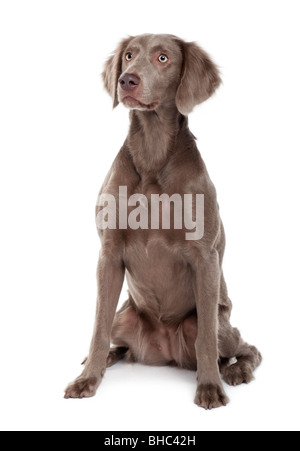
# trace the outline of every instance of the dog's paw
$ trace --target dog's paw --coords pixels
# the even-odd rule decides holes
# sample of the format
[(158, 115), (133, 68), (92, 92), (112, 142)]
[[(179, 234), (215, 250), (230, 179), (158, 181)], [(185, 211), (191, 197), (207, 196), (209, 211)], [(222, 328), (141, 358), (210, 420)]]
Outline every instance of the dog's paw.
[(197, 389), (195, 400), (195, 402), (197, 405), (206, 409), (210, 409), (228, 405), (229, 400), (225, 393), (224, 393), (223, 389), (220, 385), (216, 384), (200, 384)]
[(236, 363), (227, 367), (223, 369), (222, 374), (224, 380), (228, 385), (235, 386), (245, 383), (248, 383), (252, 381), (254, 377), (253, 374), (252, 370), (247, 363), (243, 363), (238, 361)]
[(98, 378), (94, 377), (80, 377), (66, 387), (64, 399), (75, 398), (86, 398), (94, 396), (96, 393), (97, 388), (99, 384)]

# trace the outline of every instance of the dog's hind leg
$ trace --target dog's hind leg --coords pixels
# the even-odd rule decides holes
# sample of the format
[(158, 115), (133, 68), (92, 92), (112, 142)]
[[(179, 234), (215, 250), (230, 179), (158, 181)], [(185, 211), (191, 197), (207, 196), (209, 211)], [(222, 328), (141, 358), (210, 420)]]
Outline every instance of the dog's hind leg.
[[(259, 366), (262, 360), (262, 356), (255, 346), (251, 346), (244, 342), (238, 330), (230, 325), (229, 321), (221, 317), (219, 324), (219, 332), (218, 336), (219, 342), (219, 363), (220, 371), (226, 383), (234, 386), (244, 383), (248, 383), (254, 378), (253, 373), (255, 369)], [(231, 364), (232, 359), (237, 360)]]
[(255, 369), (259, 366), (262, 360), (262, 356), (255, 346), (251, 346), (244, 342), (241, 342), (235, 356), (236, 362), (230, 365), (230, 359), (227, 365), (221, 365), (220, 370), (224, 380), (227, 384), (235, 386), (244, 383), (249, 383), (254, 378), (253, 373)]
[[(255, 369), (259, 366), (262, 360), (262, 356), (255, 346), (251, 346), (244, 342), (238, 329), (232, 327), (230, 323), (230, 317), (232, 308), (232, 304), (228, 296), (227, 289), (223, 274), (222, 273), (220, 299), (218, 320), (219, 318), (218, 337), (219, 359), (219, 368), (225, 382), (234, 386), (244, 383), (248, 383), (254, 378), (253, 373)], [(235, 363), (231, 363), (233, 359)]]

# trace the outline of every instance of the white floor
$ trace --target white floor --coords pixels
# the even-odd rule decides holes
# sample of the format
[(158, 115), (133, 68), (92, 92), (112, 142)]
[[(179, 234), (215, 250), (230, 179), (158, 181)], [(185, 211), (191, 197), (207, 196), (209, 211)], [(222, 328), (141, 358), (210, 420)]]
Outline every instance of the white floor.
[[(40, 370), (36, 371), (38, 365), (37, 356), (28, 355), (30, 371), (22, 374), (22, 368), (18, 379), (15, 373), (10, 386), (4, 385), (1, 396), (1, 430), (42, 430), (127, 431), (149, 430), (154, 431), (200, 431), (295, 430), (299, 430), (299, 391), (294, 392), (296, 383), (287, 380), (284, 368), (274, 373), (277, 363), (267, 358), (256, 373), (256, 380), (247, 386), (231, 387), (224, 385), (231, 401), (228, 406), (207, 412), (193, 404), (195, 389), (195, 373), (175, 368), (155, 368), (121, 362), (108, 370), (95, 398), (80, 400), (63, 400), (63, 384), (74, 377), (74, 369), (80, 372), (80, 367), (72, 368), (68, 359), (69, 366), (61, 366), (61, 362), (50, 362)], [(290, 373), (290, 366), (285, 369)]]

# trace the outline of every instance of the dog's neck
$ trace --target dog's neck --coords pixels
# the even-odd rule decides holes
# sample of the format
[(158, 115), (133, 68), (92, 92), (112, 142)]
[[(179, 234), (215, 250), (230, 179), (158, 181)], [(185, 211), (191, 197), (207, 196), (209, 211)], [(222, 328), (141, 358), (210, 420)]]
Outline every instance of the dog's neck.
[(175, 151), (176, 145), (176, 141), (179, 131), (182, 127), (183, 122), (187, 122), (187, 119), (182, 116), (178, 111), (174, 103), (159, 106), (155, 111), (146, 111), (132, 110), (130, 113), (130, 128), (127, 140), (127, 144), (137, 171), (141, 176), (156, 173), (165, 165), (171, 154)]

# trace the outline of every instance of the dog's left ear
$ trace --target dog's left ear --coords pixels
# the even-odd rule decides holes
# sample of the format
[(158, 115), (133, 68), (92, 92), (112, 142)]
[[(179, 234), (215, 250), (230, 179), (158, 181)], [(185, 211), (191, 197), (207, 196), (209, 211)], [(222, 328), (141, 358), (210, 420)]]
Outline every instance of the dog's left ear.
[(119, 77), (121, 76), (122, 66), (122, 57), (125, 49), (132, 38), (133, 37), (129, 37), (121, 41), (121, 42), (115, 51), (105, 64), (104, 70), (102, 74), (104, 85), (106, 89), (113, 99), (113, 109), (119, 104), (117, 92), (118, 84)]
[(183, 62), (181, 78), (175, 99), (178, 110), (184, 115), (188, 115), (193, 109), (197, 105), (208, 99), (213, 94), (220, 84), (221, 80), (218, 68), (211, 59), (209, 55), (194, 42), (185, 42), (180, 40), (179, 44), (182, 50), (183, 58)]

